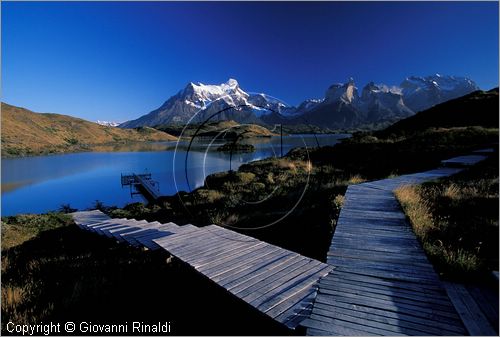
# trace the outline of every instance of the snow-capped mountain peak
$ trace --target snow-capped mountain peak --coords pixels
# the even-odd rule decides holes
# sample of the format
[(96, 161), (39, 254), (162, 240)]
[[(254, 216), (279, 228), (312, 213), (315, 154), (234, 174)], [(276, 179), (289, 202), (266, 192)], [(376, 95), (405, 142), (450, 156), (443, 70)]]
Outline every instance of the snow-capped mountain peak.
[(106, 121), (97, 120), (96, 123), (103, 126), (117, 127), (118, 126), (121, 124), (120, 122)]
[(354, 82), (353, 78), (350, 78), (345, 84), (339, 83), (334, 84), (329, 87), (325, 95), (325, 100), (329, 102), (334, 102), (340, 100), (346, 103), (353, 103), (358, 97), (357, 89)]
[(462, 96), (479, 89), (475, 82), (468, 78), (464, 77), (443, 75), (441, 74), (436, 74), (424, 77), (414, 76), (407, 77), (400, 85), (405, 100), (405, 104), (414, 111), (417, 112), (434, 105), (448, 100)]
[(334, 84), (327, 89), (324, 100), (305, 100), (297, 108), (288, 106), (282, 101), (264, 93), (248, 93), (241, 89), (237, 80), (230, 78), (226, 82), (216, 85), (191, 82), (182, 90), (170, 98), (159, 108), (135, 120), (121, 124), (120, 127), (154, 126), (162, 124), (193, 122), (197, 123), (210, 119), (211, 121), (232, 119), (244, 123), (270, 124), (279, 123), (310, 123), (333, 128), (355, 127), (364, 123), (375, 123), (400, 119), (448, 100), (468, 94), (479, 89), (472, 80), (462, 77), (435, 74), (426, 77), (412, 76), (408, 77), (398, 86), (391, 86), (370, 82), (361, 90), (361, 96), (358, 95), (358, 90), (353, 79), (349, 78), (347, 82)]

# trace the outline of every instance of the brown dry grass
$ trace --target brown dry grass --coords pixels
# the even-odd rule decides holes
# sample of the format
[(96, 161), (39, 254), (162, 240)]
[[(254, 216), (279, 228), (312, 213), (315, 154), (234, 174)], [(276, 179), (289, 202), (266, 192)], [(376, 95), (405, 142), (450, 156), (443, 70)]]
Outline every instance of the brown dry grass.
[(63, 152), (82, 149), (101, 144), (153, 141), (165, 141), (174, 140), (177, 138), (164, 132), (148, 128), (137, 130), (102, 126), (85, 120), (64, 115), (44, 113), (37, 113), (21, 108), (2, 103), (1, 107), (2, 155), (9, 156), (56, 152)]
[(415, 232), (427, 254), (433, 262), (437, 270), (444, 276), (456, 279), (467, 278), (490, 269), (498, 269), (498, 172), (494, 173), (494, 169), (486, 168), (484, 172), (493, 171), (486, 177), (482, 176), (481, 168), (474, 168), (471, 173), (466, 171), (459, 177), (452, 177), (439, 182), (429, 183), (418, 186), (401, 186), (395, 193), (411, 223)]

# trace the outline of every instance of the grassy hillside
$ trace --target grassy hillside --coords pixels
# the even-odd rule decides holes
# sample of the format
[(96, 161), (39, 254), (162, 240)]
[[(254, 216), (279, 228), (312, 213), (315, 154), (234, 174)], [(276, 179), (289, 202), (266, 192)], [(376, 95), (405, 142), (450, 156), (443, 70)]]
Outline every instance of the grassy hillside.
[(479, 274), (485, 270), (498, 270), (499, 233), (498, 220), (499, 205), (498, 152), (491, 155), (488, 159), (454, 176), (416, 186), (402, 186), (395, 192), (413, 226), (415, 233), (422, 243), (423, 247), (435, 268), (441, 275), (453, 279), (482, 279)]
[(481, 126), (487, 128), (498, 128), (499, 124), (499, 116), (498, 112), (499, 106), (499, 94), (498, 87), (489, 91), (477, 91), (465, 96), (439, 104), (427, 110), (420, 112), (415, 115), (400, 121), (383, 130), (374, 133), (374, 135), (380, 138), (393, 138), (403, 136), (407, 136), (424, 131), (430, 128), (449, 128), (458, 127)]
[(96, 145), (113, 144), (120, 144), (132, 142), (157, 141), (168, 141), (177, 138), (164, 132), (150, 128), (130, 129), (122, 129), (103, 126), (81, 119), (59, 114), (41, 113), (35, 113), (26, 109), (17, 107), (2, 102), (1, 121), (2, 156), (17, 156), (93, 150)]
[[(65, 216), (60, 213), (36, 216), (20, 216), (2, 218), (2, 282), (2, 314), (4, 322), (13, 321), (24, 323), (54, 321), (99, 321), (105, 318), (107, 322), (172, 320), (174, 334), (208, 335), (213, 334), (287, 334), (269, 319), (257, 314), (246, 306), (181, 264), (170, 261), (160, 252), (146, 252), (115, 244), (112, 240), (79, 230), (76, 226), (67, 224)], [(368, 179), (380, 179), (392, 174), (415, 172), (437, 167), (440, 160), (498, 143), (498, 127), (480, 127), (475, 119), (468, 126), (435, 128), (436, 124), (422, 131), (395, 137), (361, 133), (334, 146), (311, 149), (298, 149), (283, 158), (271, 158), (242, 165), (237, 171), (216, 173), (206, 178), (205, 185), (193, 191), (159, 199), (157, 205), (131, 204), (121, 209), (114, 207), (101, 207), (112, 216), (203, 226), (211, 224), (228, 225), (240, 232), (313, 258), (324, 260), (343, 204), (343, 196), (348, 185)], [(470, 255), (462, 252), (475, 250), (480, 261), (474, 264), (474, 273), (479, 273), (497, 265), (498, 239), (498, 210), (498, 153), (494, 158), (456, 177), (445, 180), (444, 186), (426, 185), (420, 195), (424, 200), (431, 199), (441, 208), (429, 209), (442, 226), (441, 230), (430, 233), (429, 237), (441, 240), (443, 247), (432, 244), (432, 260), (437, 261), (448, 256), (457, 256), (449, 269), (440, 269), (451, 276), (464, 268), (455, 266), (465, 260), (467, 267)], [(487, 113), (498, 112), (492, 104)]]
[(218, 136), (222, 131), (226, 131), (218, 137), (226, 139), (232, 139), (241, 135), (242, 138), (263, 137), (269, 137), (277, 135), (266, 128), (265, 127), (253, 124), (241, 124), (232, 120), (224, 121), (209, 123), (202, 126), (196, 124), (188, 125), (184, 131), (184, 125), (161, 125), (156, 127), (157, 129), (173, 135), (180, 136), (182, 132), (182, 137), (191, 137), (196, 134), (199, 137), (213, 137)]

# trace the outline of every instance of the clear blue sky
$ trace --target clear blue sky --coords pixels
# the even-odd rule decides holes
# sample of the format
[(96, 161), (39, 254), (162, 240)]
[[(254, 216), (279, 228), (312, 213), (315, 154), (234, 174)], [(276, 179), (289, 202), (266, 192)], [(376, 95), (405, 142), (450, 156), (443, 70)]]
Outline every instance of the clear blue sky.
[(3, 2), (2, 6), (2, 101), (41, 112), (56, 112), (94, 120), (99, 119), (121, 121), (136, 118), (156, 108), (190, 82), (221, 83), (231, 77), (237, 79), (244, 90), (268, 93), (294, 106), (307, 98), (320, 98), (331, 83), (344, 82), (352, 76), (360, 88), (371, 80), (397, 86), (406, 76), (438, 73), (471, 77), (483, 90), (498, 86), (498, 2), (386, 2), (378, 3), (356, 2), (272, 3), (254, 2), (220, 3), (176, 2)]

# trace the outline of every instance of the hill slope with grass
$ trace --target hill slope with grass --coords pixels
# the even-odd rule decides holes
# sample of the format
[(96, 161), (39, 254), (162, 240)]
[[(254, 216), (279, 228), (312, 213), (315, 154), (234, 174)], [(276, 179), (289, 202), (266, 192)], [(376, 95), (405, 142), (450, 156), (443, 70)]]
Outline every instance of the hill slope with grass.
[(1, 108), (2, 156), (15, 156), (32, 155), (64, 152), (87, 151), (92, 150), (97, 145), (152, 141), (165, 141), (176, 140), (174, 136), (158, 130), (146, 127), (135, 129), (122, 129), (104, 126), (78, 118), (64, 115), (48, 113), (36, 113), (26, 109), (10, 105), (2, 102)]
[(444, 128), (461, 127), (480, 126), (486, 128), (498, 128), (499, 124), (499, 116), (498, 112), (499, 106), (499, 89), (497, 88), (487, 91), (476, 91), (470, 94), (437, 105), (420, 113), (397, 122), (386, 129), (374, 133), (378, 138), (395, 137), (414, 134), (430, 128)]
[(182, 137), (192, 137), (196, 134), (197, 137), (217, 137), (227, 139), (232, 139), (238, 137), (243, 138), (266, 137), (277, 136), (277, 134), (262, 126), (254, 124), (241, 124), (232, 120), (222, 121), (208, 123), (204, 125), (196, 124), (190, 124), (186, 126), (182, 125), (162, 125), (155, 127), (156, 129), (178, 136), (182, 135)]

